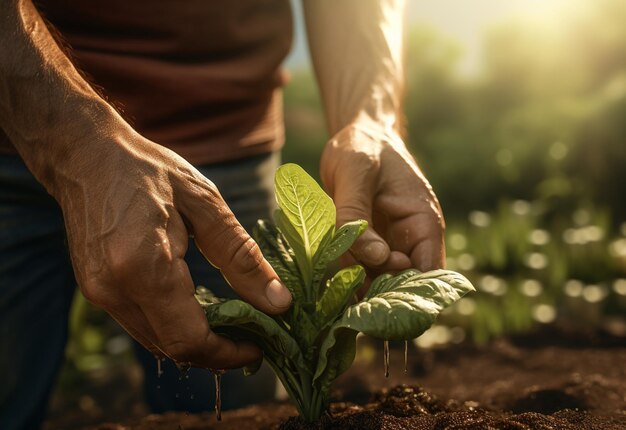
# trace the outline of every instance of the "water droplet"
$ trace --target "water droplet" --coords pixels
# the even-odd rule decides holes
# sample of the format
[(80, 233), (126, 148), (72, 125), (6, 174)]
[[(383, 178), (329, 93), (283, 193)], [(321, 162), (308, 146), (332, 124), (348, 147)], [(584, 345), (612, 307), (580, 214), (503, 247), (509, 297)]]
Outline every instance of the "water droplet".
[(384, 370), (385, 378), (389, 378), (389, 354), (390, 356), (389, 347), (389, 341), (385, 339), (384, 344)]
[(156, 357), (157, 363), (157, 378), (160, 378), (163, 373), (162, 368), (162, 361), (160, 357)]
[(194, 396), (192, 393), (190, 396), (191, 401), (192, 400), (194, 400)]
[(178, 394), (177, 392), (175, 395), (175, 399), (176, 397), (178, 399), (180, 396), (179, 392)]
[(221, 413), (221, 378), (225, 371), (218, 369), (211, 369), (211, 371), (214, 375), (215, 385), (215, 407), (216, 417), (217, 421), (221, 421), (222, 418)]
[(162, 387), (159, 385), (157, 385), (156, 388), (159, 389)]
[(406, 374), (408, 373), (408, 369), (407, 365), (408, 361), (408, 342), (409, 341), (405, 340), (404, 345), (404, 373)]

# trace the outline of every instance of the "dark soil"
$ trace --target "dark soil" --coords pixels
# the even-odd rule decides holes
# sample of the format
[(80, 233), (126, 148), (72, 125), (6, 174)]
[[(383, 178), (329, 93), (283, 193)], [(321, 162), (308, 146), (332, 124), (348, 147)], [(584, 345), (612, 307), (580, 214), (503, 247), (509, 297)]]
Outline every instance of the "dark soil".
[(391, 377), (384, 379), (382, 365), (382, 343), (365, 340), (360, 347), (359, 359), (351, 369), (337, 381), (330, 412), (317, 425), (306, 425), (294, 417), (296, 410), (287, 403), (260, 405), (223, 413), (223, 421), (219, 424), (212, 413), (193, 415), (178, 413), (150, 416), (123, 424), (105, 424), (89, 428), (89, 430), (197, 430), (213, 429), (226, 430), (263, 429), (301, 430), (336, 429), (413, 429), (420, 430), (509, 429), (513, 430), (584, 429), (626, 429), (626, 343), (623, 339), (595, 334), (591, 337), (559, 331), (498, 341), (484, 347), (462, 345), (427, 351), (410, 351), (408, 373), (404, 374), (402, 344), (394, 345), (391, 358)]

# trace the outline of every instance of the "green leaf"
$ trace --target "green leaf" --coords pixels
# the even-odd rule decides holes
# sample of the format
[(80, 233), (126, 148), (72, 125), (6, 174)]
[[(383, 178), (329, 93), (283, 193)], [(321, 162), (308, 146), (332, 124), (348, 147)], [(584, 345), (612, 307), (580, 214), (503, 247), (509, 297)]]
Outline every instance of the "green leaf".
[(470, 282), (463, 276), (456, 272), (444, 270), (438, 270), (422, 273), (414, 269), (410, 269), (383, 281), (374, 296), (369, 296), (359, 303), (347, 309), (341, 320), (346, 327), (355, 328), (371, 336), (389, 340), (403, 340), (415, 338), (420, 335), (428, 328), (443, 309), (460, 299), (465, 293), (475, 290)]
[(274, 219), (280, 232), (285, 238), (287, 243), (292, 250), (294, 254), (296, 265), (298, 268), (302, 282), (301, 288), (303, 289), (307, 300), (311, 300), (309, 292), (308, 285), (311, 285), (312, 277), (312, 268), (308, 262), (308, 258), (304, 243), (298, 232), (296, 230), (291, 224), (289, 220), (281, 209), (276, 209), (274, 212)]
[(274, 269), (285, 286), (290, 290), (295, 302), (303, 302), (302, 279), (295, 260), (295, 255), (293, 251), (287, 243), (284, 237), (278, 230), (274, 224), (266, 220), (258, 220), (257, 224), (254, 228), (253, 233), (254, 238), (261, 249), (264, 256)]
[(369, 298), (374, 296), (380, 292), (381, 288), (386, 285), (389, 279), (393, 278), (393, 275), (389, 274), (381, 274), (372, 282), (363, 299), (366, 300)]
[(357, 333), (362, 332), (371, 336), (388, 340), (407, 340), (417, 337), (429, 328), (443, 309), (460, 299), (466, 293), (475, 289), (465, 277), (455, 272), (440, 270), (422, 273), (412, 268), (395, 276), (384, 275), (373, 282), (375, 291), (367, 295), (363, 301), (347, 308), (343, 315), (331, 328), (328, 335), (322, 344), (314, 380), (322, 389), (328, 389), (332, 381), (350, 366), (354, 346), (347, 343), (354, 343)]
[(303, 355), (306, 360), (312, 360), (317, 351), (316, 342), (319, 331), (313, 322), (309, 313), (301, 307), (299, 303), (297, 303), (291, 308), (292, 316), (291, 320), (293, 324), (291, 328), (293, 337), (299, 345)]
[[(322, 345), (318, 361), (317, 370), (312, 382), (319, 392), (323, 393), (326, 401), (332, 382), (350, 367), (354, 360), (356, 355), (356, 339), (358, 332), (354, 330), (339, 327), (331, 332)], [(325, 354), (329, 350), (324, 350), (327, 340), (332, 337), (333, 341), (332, 348), (332, 354)]]
[(301, 368), (305, 368), (304, 360), (297, 343), (286, 331), (282, 329), (274, 319), (256, 309), (249, 304), (240, 300), (229, 300), (218, 303), (207, 302), (203, 297), (196, 294), (196, 298), (203, 308), (210, 327), (216, 332), (225, 334), (236, 339), (246, 339), (254, 342), (279, 366), (288, 366), (290, 362), (295, 363)]
[(321, 328), (341, 314), (356, 290), (360, 287), (365, 277), (365, 269), (361, 266), (352, 266), (341, 270), (327, 282), (327, 288), (316, 306), (316, 320), (317, 326)]
[(323, 247), (324, 252), (318, 254), (318, 257), (314, 263), (312, 286), (318, 286), (323, 278), (330, 263), (337, 259), (349, 249), (357, 238), (367, 229), (368, 225), (367, 221), (363, 220), (358, 220), (344, 224), (338, 229), (327, 246)]
[(318, 251), (321, 251), (320, 245), (329, 232), (334, 230), (336, 220), (335, 207), (332, 200), (310, 176), (300, 167), (294, 164), (285, 164), (277, 170), (275, 177), (276, 199), (281, 210), (277, 212), (278, 216), (276, 220), (278, 226), (295, 252), (296, 259), (306, 284), (311, 286), (314, 259)]

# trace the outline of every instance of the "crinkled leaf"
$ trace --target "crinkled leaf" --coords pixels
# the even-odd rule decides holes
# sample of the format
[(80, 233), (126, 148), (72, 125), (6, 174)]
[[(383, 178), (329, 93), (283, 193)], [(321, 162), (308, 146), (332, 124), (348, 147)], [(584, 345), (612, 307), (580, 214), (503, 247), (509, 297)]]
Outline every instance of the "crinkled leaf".
[(295, 261), (295, 255), (293, 251), (286, 242), (283, 236), (278, 230), (274, 224), (266, 220), (258, 220), (257, 224), (254, 228), (253, 235), (267, 261), (270, 263), (285, 286), (290, 290), (295, 302), (300, 302), (303, 300), (302, 279)]
[(324, 293), (316, 305), (316, 320), (318, 327), (323, 327), (329, 322), (341, 314), (356, 290), (359, 288), (365, 278), (365, 271), (363, 267), (358, 265), (342, 269), (338, 272), (327, 282), (327, 286)]
[(372, 282), (363, 299), (366, 300), (371, 297), (375, 296), (380, 291), (382, 287), (386, 285), (389, 279), (393, 278), (393, 274), (382, 274), (375, 278)]
[(224, 333), (236, 338), (250, 340), (256, 343), (278, 365), (288, 365), (290, 361), (303, 368), (305, 367), (303, 358), (297, 343), (286, 331), (282, 329), (274, 319), (256, 309), (249, 304), (240, 300), (229, 300), (218, 303), (211, 303), (196, 295), (196, 296), (204, 311), (211, 329), (219, 333)]
[(278, 169), (275, 176), (275, 185), (277, 202), (281, 210), (276, 221), (279, 228), (284, 234), (295, 253), (298, 264), (306, 283), (310, 285), (312, 280), (313, 262), (323, 240), (328, 234), (329, 230), (334, 230), (336, 220), (335, 207), (331, 198), (324, 192), (314, 179), (309, 176), (300, 166), (293, 164), (285, 164)]
[(350, 366), (349, 356), (353, 358), (353, 347), (345, 344), (353, 342), (359, 331), (374, 337), (390, 340), (407, 340), (417, 337), (430, 327), (440, 312), (446, 307), (458, 300), (466, 293), (475, 290), (470, 282), (460, 274), (451, 271), (439, 270), (422, 273), (414, 269), (410, 269), (395, 276), (384, 275), (381, 281), (375, 280), (376, 291), (360, 302), (347, 308), (343, 315), (331, 328), (320, 349), (319, 359), (314, 380), (323, 390), (327, 390), (332, 381)]
[(414, 269), (409, 269), (382, 282), (375, 296), (369, 296), (359, 303), (348, 308), (340, 320), (347, 328), (353, 328), (372, 336), (390, 340), (403, 340), (415, 338), (425, 331), (443, 309), (456, 301), (468, 292), (474, 290), (470, 282), (463, 276), (456, 272), (444, 270), (438, 270), (422, 273)]
[(330, 240), (327, 246), (321, 247), (324, 251), (319, 253), (314, 264), (312, 285), (316, 286), (320, 284), (330, 263), (337, 259), (349, 249), (357, 238), (367, 229), (368, 223), (364, 220), (358, 220), (352, 222), (346, 223), (337, 230)]

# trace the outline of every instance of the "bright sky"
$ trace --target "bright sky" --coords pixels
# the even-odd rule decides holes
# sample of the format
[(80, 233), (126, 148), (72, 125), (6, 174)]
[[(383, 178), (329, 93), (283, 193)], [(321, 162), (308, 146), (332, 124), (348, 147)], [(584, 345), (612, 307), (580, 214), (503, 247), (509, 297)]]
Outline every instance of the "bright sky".
[[(423, 23), (459, 41), (464, 49), (464, 56), (461, 63), (462, 72), (471, 74), (477, 70), (479, 65), (481, 37), (485, 30), (501, 22), (516, 18), (528, 17), (534, 20), (558, 22), (560, 16), (575, 4), (583, 0), (407, 0), (408, 8), (407, 12), (410, 24)], [(290, 56), (287, 60), (287, 67), (294, 69), (309, 67), (308, 55), (301, 17), (300, 0), (292, 0), (297, 20), (297, 27), (294, 48)]]
[(464, 56), (461, 63), (461, 68), (463, 72), (470, 74), (478, 70), (482, 36), (486, 30), (495, 25), (508, 20), (522, 18), (537, 21), (557, 23), (568, 7), (571, 7), (575, 0), (408, 0), (408, 16), (411, 23), (424, 23), (453, 38), (460, 42), (464, 50)]

